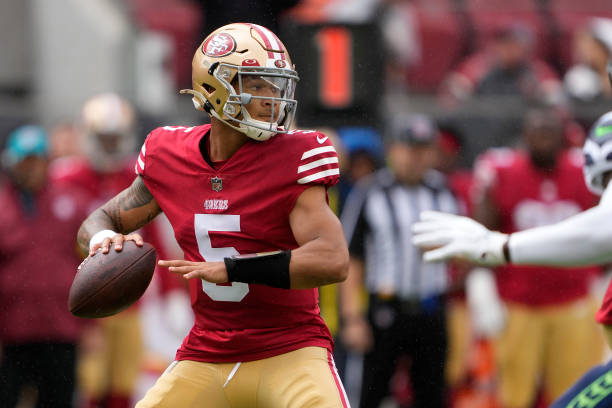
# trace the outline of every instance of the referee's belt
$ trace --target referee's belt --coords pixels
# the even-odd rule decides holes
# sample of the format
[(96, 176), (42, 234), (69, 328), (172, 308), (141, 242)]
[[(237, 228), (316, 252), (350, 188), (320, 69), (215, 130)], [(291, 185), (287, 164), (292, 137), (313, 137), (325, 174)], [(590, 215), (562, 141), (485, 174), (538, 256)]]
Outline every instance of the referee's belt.
[(433, 295), (423, 298), (401, 298), (396, 296), (383, 293), (378, 294), (370, 294), (370, 305), (373, 306), (385, 304), (394, 308), (399, 312), (403, 314), (408, 314), (431, 313), (437, 311), (445, 305), (445, 297), (443, 294)]

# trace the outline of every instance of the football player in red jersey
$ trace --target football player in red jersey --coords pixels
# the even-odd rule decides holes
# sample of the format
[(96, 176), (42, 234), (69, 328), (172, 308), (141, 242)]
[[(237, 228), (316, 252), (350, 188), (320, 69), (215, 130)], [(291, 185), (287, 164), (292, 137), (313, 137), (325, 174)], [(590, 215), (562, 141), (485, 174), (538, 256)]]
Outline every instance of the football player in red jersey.
[[(589, 265), (612, 261), (612, 227), (610, 223), (612, 215), (612, 188), (610, 182), (612, 178), (612, 112), (608, 112), (599, 118), (592, 127), (583, 149), (585, 161), (583, 167), (586, 183), (591, 191), (602, 196), (597, 206), (556, 224), (524, 230), (510, 234), (504, 234), (489, 230), (474, 220), (449, 214), (430, 212), (421, 215), (422, 222), (414, 226), (414, 243), (427, 250), (424, 255), (426, 260), (435, 262), (457, 257), (479, 264), (494, 266), (503, 264), (566, 266)], [(606, 364), (594, 367), (554, 403), (550, 407), (608, 407), (612, 401), (610, 386), (612, 382), (612, 361)], [(608, 344), (612, 348), (612, 286), (609, 285), (595, 320), (603, 325)]]
[[(497, 349), (499, 368), (500, 399), (504, 407), (529, 407), (536, 398), (539, 381), (547, 397), (555, 400), (590, 367), (602, 359), (605, 344), (592, 317), (597, 304), (590, 294), (590, 282), (601, 271), (599, 267), (579, 268), (557, 268), (509, 265), (497, 267), (495, 275), (500, 296), (506, 307), (506, 325), (498, 336)], [(582, 172), (582, 153), (577, 149), (566, 149), (561, 117), (552, 110), (539, 108), (528, 111), (524, 122), (523, 137), (525, 148), (515, 149), (498, 149), (485, 155), (475, 169), (477, 196), (475, 206), (476, 219), (503, 232), (516, 232), (536, 226), (550, 225), (592, 207), (596, 202), (596, 197), (587, 190)]]
[(168, 126), (151, 131), (144, 143), (136, 167), (137, 176), (132, 185), (90, 215), (77, 234), (80, 247), (95, 256), (120, 249), (124, 240), (144, 241), (133, 232), (163, 211), (171, 223), (186, 260), (159, 261), (161, 265), (189, 280), (195, 323), (176, 354), (176, 359), (136, 407), (210, 406), (215, 407), (349, 407), (331, 353), (333, 345), (329, 332), (319, 315), (317, 287), (346, 279), (348, 268), (348, 251), (340, 223), (327, 204), (326, 188), (338, 182), (338, 157), (328, 137), (315, 131), (288, 131), (297, 103), (292, 95), (298, 78), (287, 51), (279, 39), (266, 28), (252, 24), (229, 24), (208, 35), (193, 57), (193, 90), (183, 91), (191, 94), (196, 108), (210, 114), (212, 124), (192, 127)]
[[(114, 93), (104, 93), (93, 96), (84, 103), (78, 122), (78, 128), (83, 138), (84, 156), (64, 157), (54, 161), (51, 167), (51, 178), (59, 183), (84, 190), (88, 195), (89, 213), (130, 185), (134, 177), (134, 167), (136, 160), (135, 110), (127, 100)], [(122, 408), (131, 406), (131, 401), (143, 362), (143, 339), (139, 306), (135, 305), (120, 314), (99, 320), (87, 326), (79, 359), (79, 380), (83, 397), (88, 407)], [(148, 226), (142, 235), (157, 247), (158, 253), (165, 251), (165, 245), (159, 245), (165, 235), (160, 227), (161, 216)], [(164, 270), (155, 277), (166, 277), (171, 274)]]
[(45, 407), (71, 407), (75, 395), (77, 351), (82, 332), (82, 321), (71, 315), (66, 306), (66, 299), (79, 259), (74, 246), (74, 234), (86, 213), (86, 199), (80, 190), (56, 183), (48, 178), (48, 144), (46, 132), (38, 126), (26, 125), (16, 129), (8, 136), (6, 146), (0, 153), (0, 166), (4, 174), (0, 174), (0, 281), (0, 407), (34, 406)]
[[(131, 105), (124, 99), (114, 93), (105, 93), (93, 96), (84, 103), (78, 122), (78, 129), (82, 138), (84, 155), (64, 157), (54, 161), (51, 168), (51, 177), (59, 183), (82, 189), (88, 194), (88, 207), (89, 213), (131, 184), (133, 177), (133, 168), (135, 161), (136, 141), (133, 132), (135, 114)], [(86, 326), (85, 334), (78, 361), (78, 375), (84, 406), (89, 407), (126, 408), (130, 406), (132, 395), (141, 365), (142, 355), (142, 336), (140, 328), (140, 319), (138, 307), (133, 307), (117, 315), (99, 320)]]

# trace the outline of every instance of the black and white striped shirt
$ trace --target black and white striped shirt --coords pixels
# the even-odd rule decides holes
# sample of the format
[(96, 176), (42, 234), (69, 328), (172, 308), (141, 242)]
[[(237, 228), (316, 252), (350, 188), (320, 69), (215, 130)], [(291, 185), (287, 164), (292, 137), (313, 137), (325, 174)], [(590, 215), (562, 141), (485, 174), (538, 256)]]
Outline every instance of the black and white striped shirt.
[(444, 293), (447, 288), (447, 269), (445, 264), (423, 263), (420, 251), (411, 244), (411, 225), (418, 220), (420, 212), (424, 210), (434, 210), (457, 213), (457, 203), (451, 192), (446, 188), (444, 176), (432, 170), (427, 173), (422, 183), (412, 186), (404, 185), (397, 182), (389, 169), (382, 169), (354, 187), (348, 197), (341, 216), (342, 223), (352, 256), (363, 259), (365, 263), (366, 286), (370, 293), (394, 294), (402, 299), (422, 299)]

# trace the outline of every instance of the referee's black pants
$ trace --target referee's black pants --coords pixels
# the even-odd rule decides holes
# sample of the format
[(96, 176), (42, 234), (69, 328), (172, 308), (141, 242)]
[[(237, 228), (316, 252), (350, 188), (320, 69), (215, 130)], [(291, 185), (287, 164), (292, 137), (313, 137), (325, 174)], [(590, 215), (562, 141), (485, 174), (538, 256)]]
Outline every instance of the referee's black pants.
[(360, 403), (360, 408), (378, 408), (379, 404), (389, 393), (390, 380), (394, 372), (398, 360), (403, 354), (410, 358), (410, 375), (413, 391), (415, 408), (443, 408), (445, 404), (445, 379), (444, 375), (447, 347), (445, 304), (443, 297), (433, 298), (426, 302), (405, 302), (397, 300), (383, 300), (372, 294), (369, 305), (368, 316), (373, 331), (374, 343), (372, 350), (364, 356), (363, 376)]

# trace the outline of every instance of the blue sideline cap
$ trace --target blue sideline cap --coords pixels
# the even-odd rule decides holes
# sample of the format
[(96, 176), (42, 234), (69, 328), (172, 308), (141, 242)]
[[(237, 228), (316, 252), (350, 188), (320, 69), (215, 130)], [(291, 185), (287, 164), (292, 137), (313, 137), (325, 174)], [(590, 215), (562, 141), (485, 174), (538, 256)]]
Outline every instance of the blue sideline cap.
[(368, 127), (343, 127), (338, 129), (338, 133), (343, 144), (349, 154), (352, 154), (361, 151), (365, 151), (377, 159), (383, 158), (383, 147), (380, 134), (375, 129)]
[(11, 132), (9, 136), (2, 156), (3, 164), (9, 167), (14, 166), (28, 156), (33, 156), (46, 157), (48, 152), (48, 142), (45, 130), (38, 126), (32, 125), (26, 125), (18, 128)]

